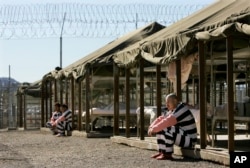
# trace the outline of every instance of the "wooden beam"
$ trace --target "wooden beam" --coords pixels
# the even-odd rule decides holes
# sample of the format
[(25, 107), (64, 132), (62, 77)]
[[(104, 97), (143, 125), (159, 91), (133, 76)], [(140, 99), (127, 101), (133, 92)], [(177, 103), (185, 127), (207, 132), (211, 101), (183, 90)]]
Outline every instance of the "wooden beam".
[(19, 102), (18, 100), (19, 106), (19, 127), (23, 127), (23, 93), (19, 93), (18, 98), (19, 96)]
[(78, 123), (78, 130), (81, 131), (82, 129), (82, 81), (79, 81), (78, 84), (78, 89), (79, 87), (78, 94), (78, 121), (77, 119)]
[(156, 65), (156, 97), (157, 113), (157, 117), (161, 115), (162, 98), (161, 91), (161, 65)]
[(27, 127), (27, 114), (26, 116), (27, 112), (26, 114), (27, 109), (26, 111), (27, 106), (26, 102), (27, 103), (26, 95), (24, 92), (24, 111), (23, 115), (24, 119), (24, 128), (26, 131)]
[(181, 60), (179, 59), (180, 60), (176, 60), (176, 94), (178, 98), (179, 101), (182, 101), (182, 97), (181, 84)]
[(74, 130), (75, 119), (74, 121), (75, 117), (75, 80), (73, 76), (71, 78), (71, 103), (72, 117), (72, 121), (73, 119), (72, 123), (73, 121), (72, 126)]
[(227, 52), (227, 88), (228, 98), (227, 102), (228, 116), (228, 152), (234, 152), (234, 90), (233, 71), (233, 38), (230, 36), (228, 36), (226, 40)]
[(126, 77), (125, 88), (125, 93), (126, 91), (125, 95), (126, 99), (125, 97), (126, 105), (126, 119), (125, 117), (126, 123), (126, 137), (129, 138), (130, 136), (130, 69), (128, 68), (126, 68), (126, 74), (125, 72)]
[(63, 79), (61, 79), (59, 80), (60, 84), (60, 94), (59, 92), (60, 96), (60, 103), (63, 104), (64, 103), (63, 100)]
[(57, 102), (58, 102), (58, 95), (57, 91), (58, 91), (57, 81), (58, 80), (54, 79), (54, 101)]
[[(41, 90), (41, 127), (44, 127), (45, 125), (44, 113), (45, 111), (44, 104), (45, 98), (45, 94), (44, 96), (45, 92), (44, 89), (45, 89), (44, 85), (44, 81), (42, 81)], [(22, 107), (22, 112), (23, 110), (23, 105)]]
[(69, 101), (68, 99), (69, 95), (68, 97), (69, 91), (68, 92), (69, 88), (68, 83), (68, 78), (66, 78), (65, 81), (65, 101), (68, 106)]
[(49, 118), (48, 113), (49, 113), (48, 104), (48, 83), (49, 82), (45, 81), (45, 122), (47, 122)]
[(139, 67), (140, 79), (140, 85), (139, 83), (140, 87), (140, 139), (143, 140), (145, 139), (144, 130), (145, 126), (144, 119), (144, 60), (142, 57), (139, 62), (140, 63)]
[(86, 111), (85, 118), (85, 129), (88, 134), (90, 131), (90, 103), (91, 99), (90, 94), (90, 71), (89, 66), (87, 67), (86, 65), (85, 81), (85, 107), (86, 108), (85, 111)]
[(52, 115), (53, 107), (52, 103), (53, 105), (52, 100), (52, 94), (53, 96), (52, 91), (52, 81), (49, 81), (49, 102), (50, 110), (49, 111), (51, 117)]
[(114, 62), (113, 67), (114, 83), (114, 89), (113, 87), (114, 91), (113, 93), (114, 95), (114, 129), (113, 127), (114, 131), (114, 135), (119, 135), (119, 69), (118, 67)]
[(205, 149), (206, 147), (206, 110), (206, 91), (205, 93), (206, 88), (206, 84), (205, 79), (206, 81), (205, 70), (205, 52), (204, 43), (203, 41), (199, 41), (198, 43), (199, 55), (199, 92), (199, 98), (200, 116), (200, 145), (201, 149)]

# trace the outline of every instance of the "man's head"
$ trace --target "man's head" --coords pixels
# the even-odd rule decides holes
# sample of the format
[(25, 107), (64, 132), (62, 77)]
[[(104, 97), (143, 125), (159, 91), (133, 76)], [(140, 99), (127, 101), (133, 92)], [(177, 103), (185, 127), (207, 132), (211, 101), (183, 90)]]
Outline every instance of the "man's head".
[(178, 103), (178, 99), (176, 95), (172, 93), (170, 95), (169, 93), (166, 97), (166, 106), (168, 109), (169, 110), (173, 110), (177, 107)]
[(55, 111), (60, 111), (60, 103), (57, 103), (57, 101), (54, 105)]
[(62, 104), (60, 107), (61, 111), (64, 112), (68, 109), (68, 106), (66, 104)]

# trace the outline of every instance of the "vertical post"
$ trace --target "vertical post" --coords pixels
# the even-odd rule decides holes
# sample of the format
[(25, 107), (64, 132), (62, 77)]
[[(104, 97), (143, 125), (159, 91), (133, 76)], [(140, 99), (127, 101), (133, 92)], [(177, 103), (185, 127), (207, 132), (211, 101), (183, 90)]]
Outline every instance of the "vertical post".
[(48, 84), (46, 80), (45, 83), (45, 112), (46, 110), (45, 116), (45, 120), (48, 121), (48, 117), (49, 119), (48, 114)]
[(54, 79), (54, 101), (57, 102), (58, 102), (58, 95), (57, 90), (58, 92), (57, 85), (57, 81), (58, 80)]
[(205, 79), (206, 81), (205, 72), (205, 54), (204, 43), (203, 41), (199, 41), (198, 43), (199, 57), (199, 94), (199, 98), (200, 116), (200, 145), (201, 149), (205, 149), (206, 147), (206, 105), (205, 107), (206, 101), (206, 94), (205, 90), (206, 88)]
[(9, 64), (9, 72), (8, 87), (8, 125), (9, 129), (11, 127), (12, 129), (13, 125), (12, 127), (13, 123), (12, 108), (11, 109), (12, 105), (12, 101), (11, 98), (12, 100), (11, 89), (11, 68)]
[(62, 36), (60, 36), (60, 66), (62, 69)]
[(79, 102), (78, 107), (79, 105), (78, 110), (79, 108), (78, 115), (78, 130), (81, 131), (82, 129), (82, 81), (80, 80), (78, 84), (79, 91), (78, 96), (78, 104)]
[(23, 100), (24, 104), (24, 116), (23, 114), (24, 120), (24, 128), (26, 131), (27, 127), (27, 122), (26, 118), (28, 118), (26, 116), (27, 112), (26, 114), (27, 109), (26, 111), (27, 104), (26, 106), (27, 101), (26, 98), (26, 93), (24, 93), (24, 102)]
[(71, 104), (72, 114), (73, 126), (72, 124), (74, 130), (75, 118), (75, 81), (73, 75), (71, 78)]
[(44, 81), (42, 81), (41, 92), (41, 127), (44, 127), (45, 126), (45, 122), (44, 115), (45, 110), (44, 105), (45, 97), (44, 93), (45, 95), (45, 88), (44, 84), (45, 86)]
[(126, 94), (125, 92), (126, 100), (125, 98), (126, 104), (126, 120), (125, 118), (126, 122), (126, 137), (129, 138), (130, 136), (130, 69), (128, 68), (126, 68), (126, 75), (125, 73), (126, 77), (125, 86), (125, 90)]
[(136, 19), (135, 23), (135, 27), (137, 30), (138, 26), (138, 13), (136, 13), (136, 17), (135, 21)]
[(20, 93), (19, 96), (20, 100), (19, 98), (19, 127), (23, 127), (23, 93)]
[(162, 98), (161, 95), (161, 65), (156, 65), (156, 96), (157, 112), (157, 117), (161, 115)]
[(66, 16), (66, 11), (64, 14), (63, 21), (61, 29), (60, 38), (60, 66), (62, 69), (62, 37), (64, 25), (65, 20)]
[(69, 101), (68, 98), (69, 91), (68, 93), (69, 86), (68, 88), (68, 78), (66, 78), (65, 81), (65, 101), (68, 106)]
[(114, 131), (114, 135), (119, 135), (119, 69), (118, 67), (114, 62), (113, 66), (114, 83), (114, 88), (113, 86), (114, 92), (114, 129), (113, 127)]
[(59, 80), (60, 84), (60, 102), (61, 104), (64, 103), (63, 100), (63, 79), (61, 79)]
[[(85, 111), (86, 109), (85, 120), (85, 129), (88, 134), (90, 131), (90, 126), (89, 128), (90, 124), (90, 103), (91, 99), (90, 94), (90, 70), (89, 66), (86, 66), (85, 81), (85, 88), (86, 86), (85, 91), (86, 89), (85, 94), (85, 109), (86, 107)], [(93, 124), (91, 127), (93, 128)]]
[(233, 71), (233, 38), (230, 36), (228, 36), (226, 40), (227, 52), (227, 90), (228, 94), (227, 99), (228, 119), (228, 152), (234, 152), (234, 98), (234, 90)]
[(52, 91), (52, 81), (49, 81), (49, 101), (50, 111), (49, 109), (50, 113), (49, 111), (51, 117), (52, 115), (53, 108), (51, 107), (53, 107), (52, 102), (52, 94), (53, 96)]
[(145, 126), (144, 121), (144, 59), (142, 58), (140, 58), (139, 73), (140, 71), (140, 139), (143, 140), (145, 139), (144, 130)]
[(181, 60), (179, 59), (180, 60), (176, 60), (176, 93), (179, 101), (182, 101), (182, 97), (181, 86)]

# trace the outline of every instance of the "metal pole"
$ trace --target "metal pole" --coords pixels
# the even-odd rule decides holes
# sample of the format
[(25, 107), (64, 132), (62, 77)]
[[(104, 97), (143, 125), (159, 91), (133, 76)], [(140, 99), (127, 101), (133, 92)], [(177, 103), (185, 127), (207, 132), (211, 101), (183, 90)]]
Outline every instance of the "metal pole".
[(9, 64), (9, 73), (8, 88), (8, 99), (9, 97), (8, 104), (8, 127), (13, 127), (13, 123), (12, 108), (12, 102), (11, 98), (12, 100), (11, 91), (11, 68)]
[(138, 27), (138, 13), (136, 13), (136, 17), (135, 24), (137, 30)]
[(64, 14), (61, 30), (60, 37), (60, 66), (62, 69), (62, 36), (64, 25), (65, 20), (66, 16), (66, 11)]

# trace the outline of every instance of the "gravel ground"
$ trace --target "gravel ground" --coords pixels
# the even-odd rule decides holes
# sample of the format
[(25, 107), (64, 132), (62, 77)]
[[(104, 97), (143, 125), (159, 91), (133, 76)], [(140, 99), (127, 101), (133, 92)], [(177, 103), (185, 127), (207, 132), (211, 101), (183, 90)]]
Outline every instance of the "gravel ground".
[(107, 138), (87, 138), (74, 136), (68, 137), (56, 137), (46, 132), (34, 131), (9, 131), (7, 132), (0, 132), (0, 168), (53, 168), (57, 167), (70, 168), (114, 168), (154, 168), (165, 167), (176, 168), (183, 167), (187, 168), (190, 167), (210, 168), (214, 167), (218, 168), (224, 166), (214, 163), (206, 161), (190, 159), (190, 158), (175, 157), (176, 159), (172, 161), (168, 160), (158, 161), (149, 157), (157, 151), (146, 150), (113, 143)]

